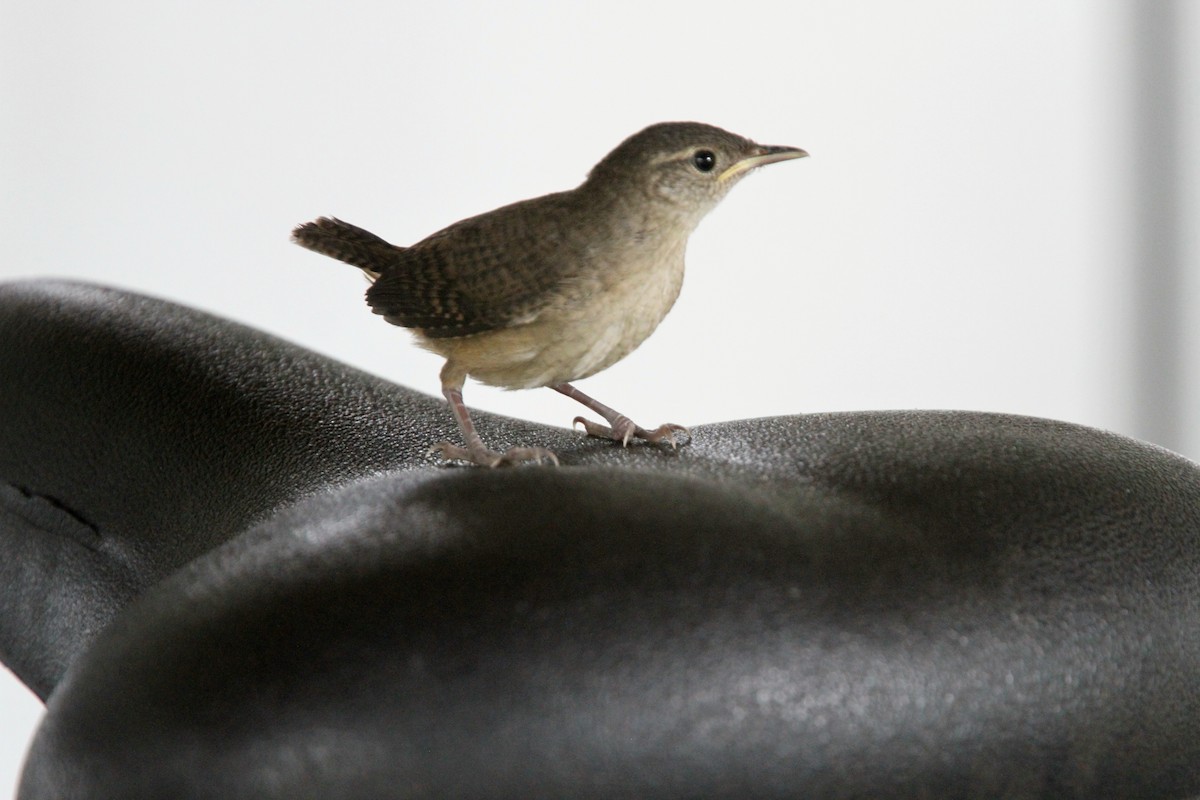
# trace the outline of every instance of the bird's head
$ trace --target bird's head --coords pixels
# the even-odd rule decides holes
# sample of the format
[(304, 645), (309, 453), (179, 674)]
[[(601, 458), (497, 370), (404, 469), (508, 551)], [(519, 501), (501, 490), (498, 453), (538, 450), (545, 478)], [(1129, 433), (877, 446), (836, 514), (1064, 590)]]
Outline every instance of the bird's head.
[(762, 145), (714, 126), (693, 122), (666, 122), (650, 126), (624, 140), (592, 169), (584, 186), (618, 198), (629, 200), (650, 199), (656, 206), (697, 222), (722, 199), (732, 186), (753, 169), (767, 164), (808, 156), (805, 151), (795, 147)]

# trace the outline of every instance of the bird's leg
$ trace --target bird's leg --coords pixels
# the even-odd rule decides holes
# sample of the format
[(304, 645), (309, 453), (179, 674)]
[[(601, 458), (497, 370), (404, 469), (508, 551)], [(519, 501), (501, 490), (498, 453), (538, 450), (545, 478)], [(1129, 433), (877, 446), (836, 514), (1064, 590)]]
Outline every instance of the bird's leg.
[(438, 451), (444, 459), (465, 461), (482, 466), (493, 467), (518, 464), (522, 462), (548, 460), (557, 465), (559, 460), (551, 450), (540, 447), (513, 447), (503, 453), (490, 450), (486, 447), (477, 432), (463, 400), (462, 392), (465, 376), (452, 368), (449, 361), (442, 370), (443, 392), (452, 409), (465, 442), (465, 448), (445, 440), (430, 447), (430, 452)]
[(648, 431), (636, 425), (629, 418), (580, 391), (567, 382), (549, 387), (581, 403), (604, 418), (608, 422), (608, 426), (600, 425), (581, 416), (574, 419), (572, 424), (582, 424), (587, 435), (619, 442), (626, 447), (631, 439), (637, 438), (652, 442), (667, 441), (673, 448), (677, 446), (675, 432), (682, 432), (690, 438), (690, 433), (686, 427), (672, 423), (666, 423), (653, 430)]

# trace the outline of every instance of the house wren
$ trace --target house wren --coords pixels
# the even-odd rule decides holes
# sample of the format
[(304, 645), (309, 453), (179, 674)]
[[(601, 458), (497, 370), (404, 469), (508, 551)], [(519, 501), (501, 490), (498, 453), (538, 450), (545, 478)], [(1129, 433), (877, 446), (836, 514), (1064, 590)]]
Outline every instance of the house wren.
[(588, 434), (626, 444), (633, 438), (675, 444), (674, 433), (686, 429), (670, 422), (650, 431), (576, 389), (571, 383), (601, 371), (630, 353), (656, 328), (675, 302), (683, 282), (685, 245), (696, 225), (744, 175), (758, 166), (808, 155), (799, 148), (761, 145), (713, 126), (691, 122), (656, 123), (626, 139), (592, 168), (585, 181), (575, 189), (518, 202), (450, 225), (409, 247), (396, 246), (367, 231), (334, 218), (321, 218), (295, 228), (292, 238), (300, 245), (360, 268), (372, 282), (365, 296), (372, 310), (392, 323), (412, 330), (421, 346), (446, 358), (440, 379), (465, 441), (465, 447), (445, 441), (433, 446), (443, 457), (489, 466), (544, 459), (558, 462), (553, 453), (542, 447), (515, 447), (502, 453), (487, 449), (475, 429), (461, 395), (466, 376), (505, 389), (549, 387), (576, 400), (604, 418), (607, 426), (577, 416)]

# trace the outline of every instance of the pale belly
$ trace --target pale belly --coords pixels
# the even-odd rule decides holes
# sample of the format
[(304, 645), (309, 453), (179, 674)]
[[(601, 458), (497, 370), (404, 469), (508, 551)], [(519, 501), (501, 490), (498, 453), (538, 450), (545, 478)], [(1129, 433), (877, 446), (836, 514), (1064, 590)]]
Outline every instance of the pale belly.
[(549, 386), (585, 378), (611, 366), (634, 350), (654, 331), (671, 308), (680, 291), (683, 274), (683, 252), (651, 269), (602, 286), (591, 287), (569, 302), (549, 308), (528, 324), (460, 339), (425, 341), (422, 345), (449, 358), (461, 370), (482, 383), (510, 389)]

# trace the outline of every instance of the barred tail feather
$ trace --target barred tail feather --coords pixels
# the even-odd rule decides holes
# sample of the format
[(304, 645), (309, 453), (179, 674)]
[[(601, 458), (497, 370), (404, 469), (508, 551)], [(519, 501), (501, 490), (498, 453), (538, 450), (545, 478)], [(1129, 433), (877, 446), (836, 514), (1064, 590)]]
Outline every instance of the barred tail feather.
[(375, 234), (335, 218), (323, 217), (301, 225), (292, 230), (292, 240), (305, 248), (334, 258), (361, 269), (371, 280), (375, 280), (387, 267), (395, 262), (397, 254), (405, 249), (391, 244)]

